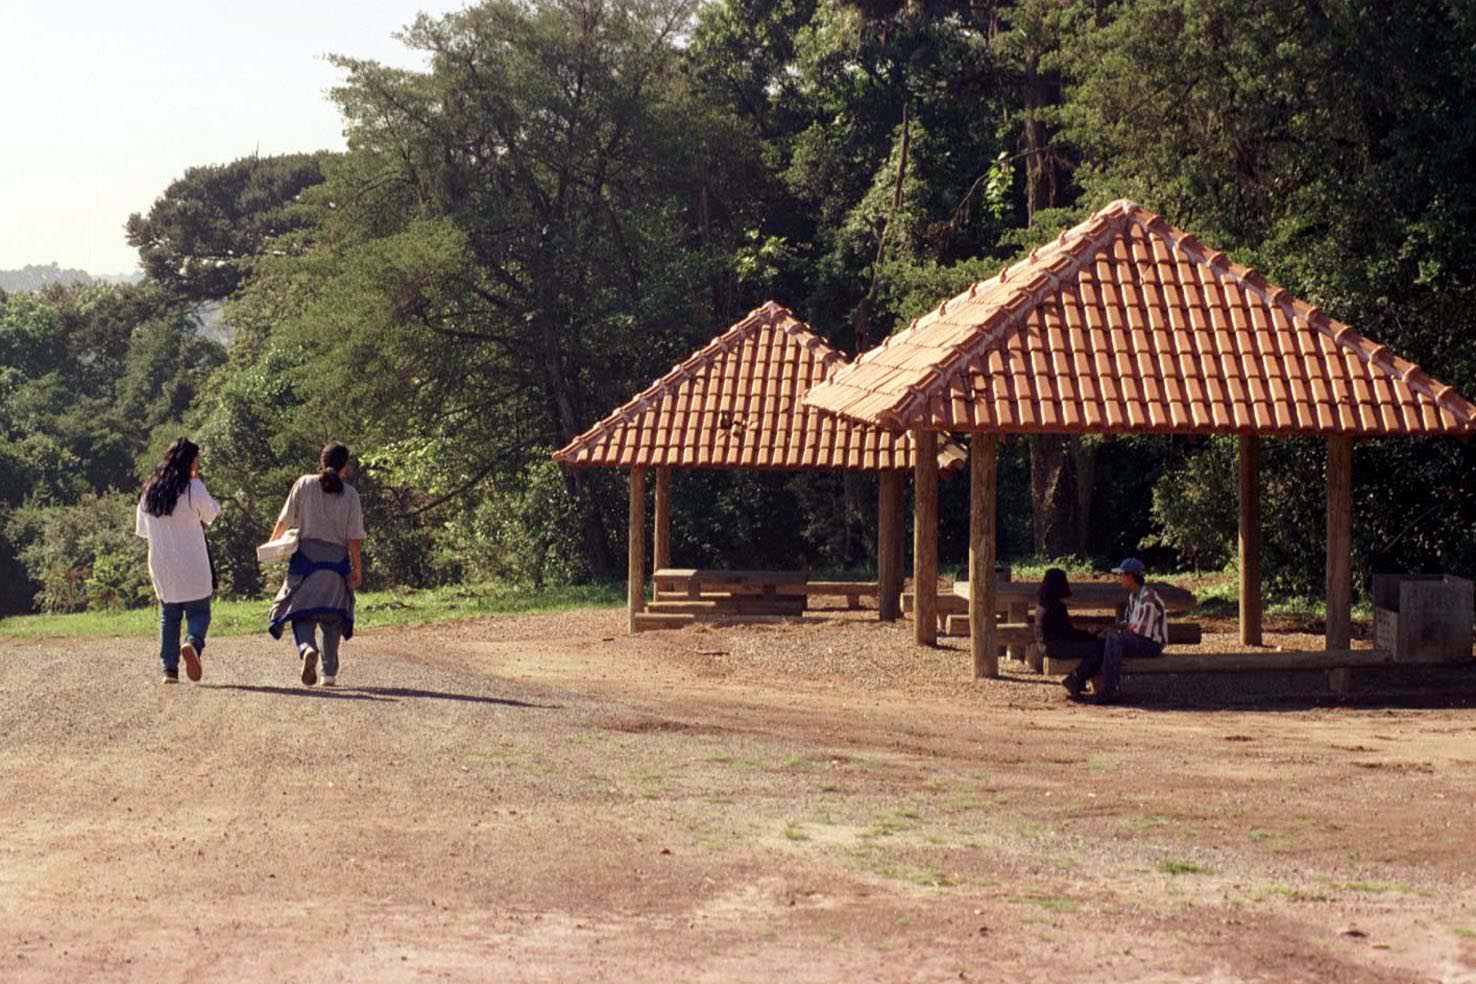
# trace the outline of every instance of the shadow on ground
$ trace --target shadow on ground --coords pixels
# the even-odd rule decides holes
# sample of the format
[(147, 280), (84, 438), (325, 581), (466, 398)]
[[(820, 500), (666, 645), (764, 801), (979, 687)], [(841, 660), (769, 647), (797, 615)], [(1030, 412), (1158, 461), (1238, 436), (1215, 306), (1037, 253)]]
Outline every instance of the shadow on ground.
[(480, 703), (527, 709), (557, 709), (557, 705), (544, 705), (512, 699), (394, 687), (326, 688), (289, 687), (235, 684), (200, 684), (203, 689), (233, 690), (261, 694), (335, 700), (355, 700), (381, 702), (398, 702), (403, 699), (430, 699)]

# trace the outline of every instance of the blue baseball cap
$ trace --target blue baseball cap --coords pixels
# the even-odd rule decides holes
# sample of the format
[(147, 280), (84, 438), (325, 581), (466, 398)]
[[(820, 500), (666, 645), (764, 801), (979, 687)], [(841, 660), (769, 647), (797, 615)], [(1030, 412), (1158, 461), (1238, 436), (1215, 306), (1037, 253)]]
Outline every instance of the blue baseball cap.
[(1142, 561), (1136, 558), (1126, 558), (1117, 567), (1112, 568), (1112, 573), (1137, 575), (1142, 577), (1146, 572), (1146, 568)]

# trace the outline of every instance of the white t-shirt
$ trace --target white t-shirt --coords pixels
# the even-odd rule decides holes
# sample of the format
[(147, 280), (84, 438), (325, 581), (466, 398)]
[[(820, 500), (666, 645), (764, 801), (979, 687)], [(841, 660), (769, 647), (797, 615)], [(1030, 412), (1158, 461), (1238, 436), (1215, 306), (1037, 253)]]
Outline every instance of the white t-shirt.
[(293, 486), (278, 518), (278, 522), (299, 530), (299, 539), (312, 539), (345, 545), (351, 540), (365, 540), (365, 534), (360, 498), (353, 486), (345, 482), (341, 493), (331, 494), (323, 490), (317, 474), (301, 476)]
[(142, 496), (136, 510), (136, 534), (149, 542), (148, 564), (155, 592), (162, 602), (177, 603), (203, 599), (212, 595), (211, 574), (202, 525), (211, 523), (220, 512), (220, 507), (208, 492), (202, 480), (195, 478), (181, 495), (169, 516), (153, 516), (144, 510)]

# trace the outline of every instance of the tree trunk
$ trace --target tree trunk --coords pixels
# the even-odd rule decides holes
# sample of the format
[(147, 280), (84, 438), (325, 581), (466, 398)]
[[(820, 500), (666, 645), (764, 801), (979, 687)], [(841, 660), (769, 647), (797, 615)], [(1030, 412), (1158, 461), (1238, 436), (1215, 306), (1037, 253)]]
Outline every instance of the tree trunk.
[(1079, 528), (1076, 515), (1077, 503), (1074, 458), (1071, 445), (1074, 439), (1066, 435), (1040, 434), (1032, 437), (1030, 446), (1031, 482), (1033, 509), (1033, 548), (1036, 555), (1042, 557), (1058, 557), (1074, 552)]
[(1075, 470), (1075, 509), (1074, 552), (1081, 556), (1092, 556), (1092, 545), (1091, 541), (1092, 517), (1097, 468), (1101, 442), (1073, 435), (1070, 440)]

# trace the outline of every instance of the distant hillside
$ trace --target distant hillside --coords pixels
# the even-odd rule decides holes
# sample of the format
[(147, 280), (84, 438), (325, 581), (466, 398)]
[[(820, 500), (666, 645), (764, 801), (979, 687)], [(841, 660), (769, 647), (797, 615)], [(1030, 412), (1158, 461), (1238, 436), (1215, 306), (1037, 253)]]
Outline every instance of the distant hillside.
[(142, 273), (115, 275), (92, 275), (82, 270), (61, 268), (54, 262), (46, 265), (30, 264), (18, 270), (0, 270), (0, 290), (11, 292), (22, 292), (33, 291), (52, 283), (89, 285), (98, 284), (137, 283), (142, 280)]

